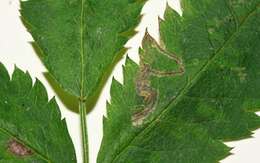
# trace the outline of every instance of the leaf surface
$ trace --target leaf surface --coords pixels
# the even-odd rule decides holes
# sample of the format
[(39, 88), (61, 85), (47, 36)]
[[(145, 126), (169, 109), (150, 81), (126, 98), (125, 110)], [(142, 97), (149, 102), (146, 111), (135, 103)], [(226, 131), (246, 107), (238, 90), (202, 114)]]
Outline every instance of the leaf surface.
[(0, 163), (26, 163), (30, 162), (49, 163), (53, 162), (56, 163), (72, 163), (76, 162), (76, 158), (74, 148), (68, 132), (65, 120), (61, 120), (61, 117), (58, 106), (54, 99), (48, 101), (47, 93), (43, 85), (37, 80), (33, 86), (32, 81), (28, 73), (24, 73), (16, 67), (11, 80), (6, 70), (2, 64), (0, 64), (0, 139)]
[(260, 118), (254, 112), (260, 110), (260, 53), (258, 49), (260, 42), (260, 12), (259, 1), (255, 0), (249, 1), (203, 0), (199, 2), (195, 0), (182, 0), (183, 16), (179, 15), (168, 7), (165, 14), (165, 21), (161, 21), (160, 26), (161, 41), (159, 46), (149, 35), (145, 36), (140, 56), (140, 67), (128, 59), (125, 68), (125, 76), (123, 85), (114, 80), (111, 89), (112, 100), (108, 107), (107, 118), (104, 118), (104, 137), (98, 159), (98, 163), (155, 163), (159, 162), (168, 163), (213, 163), (218, 162), (230, 154), (230, 149), (223, 142), (250, 137), (254, 129), (260, 128)]
[(42, 54), (41, 59), (51, 74), (62, 87), (71, 94), (83, 98), (92, 97), (99, 93), (107, 78), (110, 74), (114, 66), (127, 50), (123, 47), (127, 40), (134, 32), (134, 28), (137, 24), (140, 16), (139, 15), (143, 4), (143, 0), (108, 0), (104, 1), (98, 0), (59, 0), (55, 1), (51, 0), (30, 0), (21, 2), (21, 12), (22, 18), (27, 26)]

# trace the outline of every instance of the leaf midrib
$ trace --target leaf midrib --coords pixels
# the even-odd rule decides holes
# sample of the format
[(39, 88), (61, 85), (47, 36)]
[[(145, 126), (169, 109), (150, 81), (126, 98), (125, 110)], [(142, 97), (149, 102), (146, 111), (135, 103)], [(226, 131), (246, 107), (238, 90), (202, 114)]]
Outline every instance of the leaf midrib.
[(41, 153), (37, 150), (31, 146), (26, 143), (25, 142), (25, 141), (20, 139), (20, 138), (17, 137), (13, 134), (7, 130), (3, 128), (0, 128), (0, 132), (1, 132), (6, 135), (7, 135), (12, 138), (13, 138), (18, 142), (24, 145), (28, 148), (34, 152), (32, 153), (35, 153), (39, 156), (44, 160), (48, 162), (48, 163), (52, 163), (52, 162), (48, 157)]
[(84, 73), (85, 75), (84, 66), (84, 35), (83, 37), (84, 31), (84, 26), (83, 22), (84, 23), (83, 19), (84, 15), (84, 4), (85, 0), (81, 0), (81, 7), (80, 24), (80, 48), (81, 64), (81, 74), (80, 81), (81, 79), (80, 90), (80, 99), (83, 100), (84, 98), (84, 93), (85, 95), (84, 88)]
[(151, 121), (149, 125), (148, 125), (141, 131), (129, 141), (117, 155), (115, 155), (111, 162), (115, 162), (124, 151), (140, 136), (145, 133), (146, 130), (148, 130), (154, 126), (158, 120), (164, 116), (169, 110), (169, 107), (172, 106), (171, 108), (175, 106), (182, 98), (187, 92), (196, 82), (201, 76), (206, 69), (207, 71), (208, 66), (221, 54), (221, 52), (235, 36), (248, 19), (250, 17), (256, 12), (260, 5), (260, 3), (256, 5), (256, 6), (242, 21), (239, 26), (230, 36), (224, 43), (215, 53), (201, 69), (193, 78), (194, 79), (190, 80), (175, 98), (170, 101), (165, 107), (158, 115), (157, 118), (155, 118)]

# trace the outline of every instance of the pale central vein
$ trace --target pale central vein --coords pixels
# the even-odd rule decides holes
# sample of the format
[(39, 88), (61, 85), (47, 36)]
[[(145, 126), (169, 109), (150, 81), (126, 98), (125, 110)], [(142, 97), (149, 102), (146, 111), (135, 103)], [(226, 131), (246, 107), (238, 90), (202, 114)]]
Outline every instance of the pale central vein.
[(185, 87), (182, 90), (176, 97), (175, 99), (170, 101), (168, 105), (167, 104), (164, 110), (163, 108), (163, 110), (152, 122), (139, 133), (135, 136), (133, 138), (117, 155), (113, 158), (112, 162), (115, 162), (124, 151), (128, 148), (130, 144), (134, 142), (136, 138), (142, 135), (147, 130), (148, 130), (154, 126), (158, 120), (164, 116), (169, 110), (169, 106), (173, 106), (177, 104), (185, 94), (196, 82), (202, 75), (211, 63), (214, 62), (215, 58), (219, 55), (221, 54), (221, 52), (228, 44), (234, 37), (238, 32), (241, 27), (243, 26), (250, 16), (254, 14), (257, 10), (259, 8), (260, 4), (258, 4), (243, 20), (240, 24), (238, 29), (234, 32), (231, 35), (224, 43), (215, 53), (201, 69), (194, 77), (191, 81), (192, 82), (187, 83)]
[(81, 79), (80, 84), (80, 99), (83, 99), (84, 97), (84, 73), (85, 75), (84, 70), (84, 19), (83, 21), (84, 17), (84, 0), (82, 0), (81, 3), (81, 7), (80, 24), (80, 47), (81, 63), (81, 74), (80, 81)]

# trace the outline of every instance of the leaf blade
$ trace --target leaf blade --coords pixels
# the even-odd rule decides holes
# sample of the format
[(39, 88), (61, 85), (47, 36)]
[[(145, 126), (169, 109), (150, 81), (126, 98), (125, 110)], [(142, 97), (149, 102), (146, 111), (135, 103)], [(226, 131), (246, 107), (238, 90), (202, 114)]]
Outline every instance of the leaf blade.
[[(131, 63), (126, 64), (125, 84), (115, 89), (111, 89), (112, 101), (108, 109), (108, 116), (105, 120), (103, 142), (99, 157), (99, 162), (177, 162), (217, 162), (229, 155), (229, 148), (223, 144), (223, 140), (236, 140), (251, 136), (253, 130), (260, 127), (260, 118), (254, 113), (255, 108), (259, 108), (259, 95), (253, 91), (253, 87), (258, 89), (257, 67), (259, 60), (256, 48), (259, 43), (259, 13), (259, 2), (255, 1), (245, 2), (250, 8), (240, 6), (236, 9), (236, 4), (232, 4), (232, 11), (226, 1), (205, 1), (201, 3), (187, 0), (182, 2), (183, 18), (174, 12), (167, 9), (165, 17), (166, 22), (161, 22), (161, 35), (162, 39), (161, 46), (183, 61), (185, 72), (179, 75), (165, 76), (159, 75), (163, 72), (176, 69), (174, 64), (181, 67), (177, 61), (172, 60), (172, 67), (164, 61), (160, 62), (165, 53), (159, 49), (154, 41), (148, 37), (144, 39), (143, 48), (141, 52), (141, 62), (139, 68)], [(144, 106), (144, 110), (149, 104), (153, 106), (150, 113), (139, 111), (140, 115), (138, 123), (133, 123), (133, 117), (136, 111), (136, 107)], [(104, 153), (108, 151), (108, 147), (115, 149), (109, 152), (109, 159), (105, 158)], [(139, 79), (138, 74), (146, 71), (147, 77)], [(118, 97), (122, 95), (132, 102), (127, 103)], [(137, 82), (144, 84), (141, 88), (144, 94), (140, 93)], [(151, 96), (154, 92), (158, 92), (156, 97)], [(242, 25), (237, 28), (238, 19)], [(148, 98), (152, 99), (150, 103), (144, 100)], [(217, 18), (221, 23), (213, 23)], [(147, 65), (151, 71), (144, 70)], [(240, 16), (234, 17), (234, 13)]]
[(120, 1), (104, 1), (82, 0), (72, 1), (74, 0), (66, 0), (54, 2), (46, 0), (37, 1), (33, 0), (29, 0), (21, 3), (21, 14), (23, 19), (34, 39), (41, 49), (43, 53), (42, 60), (49, 71), (63, 88), (70, 93), (79, 97), (94, 97), (102, 87), (107, 78), (110, 74), (114, 66), (123, 55), (125, 51), (123, 47), (128, 38), (119, 34), (129, 30), (133, 31), (138, 22), (141, 9), (143, 2), (139, 1), (126, 0)]
[[(11, 81), (7, 72), (2, 64), (0, 64), (0, 95), (1, 99), (0, 104), (0, 140), (1, 144), (0, 151), (0, 161), (5, 162), (26, 162), (30, 161), (43, 162), (76, 162), (76, 158), (74, 148), (70, 137), (68, 133), (65, 121), (61, 120), (61, 116), (56, 103), (54, 99), (48, 101), (47, 93), (43, 85), (37, 80), (33, 86), (32, 81), (28, 73), (26, 74), (17, 68), (15, 69)], [(63, 154), (63, 158), (59, 156)]]

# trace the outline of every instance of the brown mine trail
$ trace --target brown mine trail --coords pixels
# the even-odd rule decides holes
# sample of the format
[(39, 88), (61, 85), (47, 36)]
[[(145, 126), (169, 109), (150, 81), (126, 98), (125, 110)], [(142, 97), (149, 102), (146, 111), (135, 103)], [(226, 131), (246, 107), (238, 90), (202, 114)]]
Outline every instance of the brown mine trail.
[[(176, 55), (174, 53), (170, 53), (161, 48), (154, 40), (153, 42), (160, 52), (167, 57), (172, 60), (174, 60), (179, 67), (178, 70), (172, 71), (165, 71), (154, 69), (149, 64), (145, 63), (144, 64), (144, 59), (145, 55), (141, 55), (140, 58), (140, 69), (137, 75), (137, 77), (135, 81), (136, 87), (136, 91), (138, 95), (139, 96), (143, 98), (143, 104), (144, 104), (140, 110), (142, 111), (139, 111), (135, 112), (132, 116), (132, 122), (133, 126), (139, 126), (143, 124), (145, 120), (155, 109), (156, 104), (158, 99), (159, 91), (153, 88), (151, 85), (150, 77), (154, 76), (159, 78), (163, 77), (181, 75), (185, 72), (185, 69), (181, 59)], [(145, 52), (142, 54), (146, 54)]]

